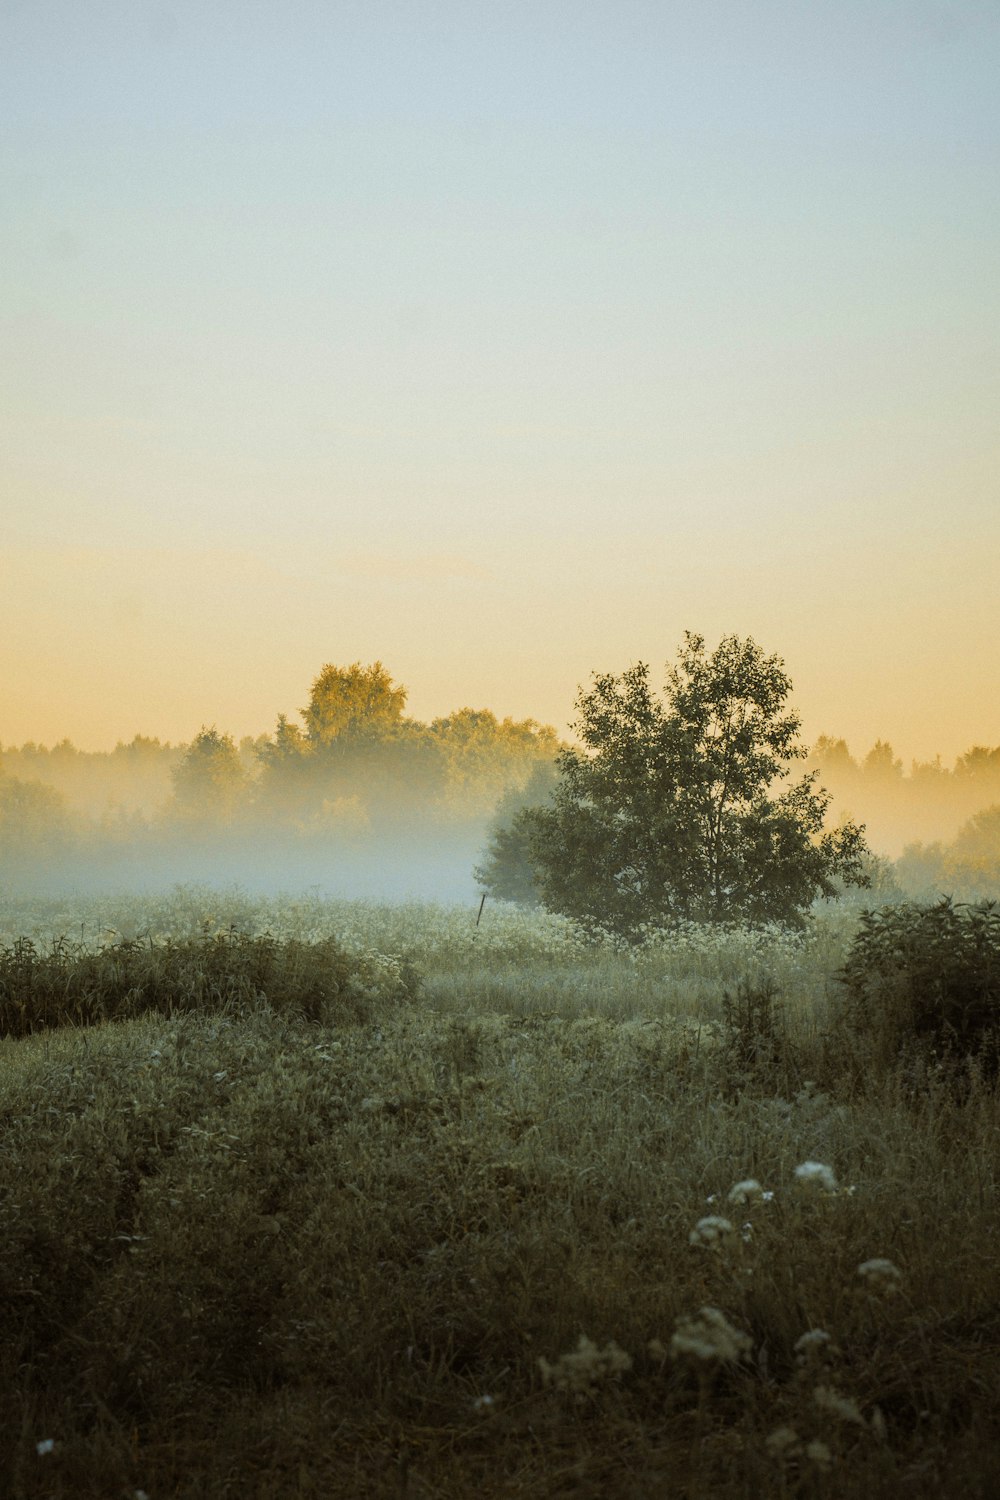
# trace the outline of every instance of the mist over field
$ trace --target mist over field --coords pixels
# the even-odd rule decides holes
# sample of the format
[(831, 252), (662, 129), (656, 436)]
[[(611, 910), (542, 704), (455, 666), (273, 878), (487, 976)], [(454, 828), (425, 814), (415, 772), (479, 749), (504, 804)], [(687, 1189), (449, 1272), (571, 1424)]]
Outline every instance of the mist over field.
[[(533, 720), (499, 720), (490, 710), (465, 708), (427, 724), (406, 716), (406, 694), (382, 664), (323, 667), (298, 718), (280, 714), (274, 731), (236, 741), (221, 728), (206, 725), (189, 744), (172, 745), (141, 734), (107, 752), (85, 752), (65, 740), (53, 745), (0, 746), (0, 881), (13, 890), (44, 892), (158, 890), (193, 881), (259, 893), (315, 889), (341, 898), (475, 903), (483, 887), (475, 873), (496, 831), (508, 828), (519, 808), (545, 803), (555, 781), (559, 748), (571, 741)], [(826, 823), (832, 829), (848, 818), (862, 824), (881, 873), (876, 894), (977, 897), (1000, 892), (1000, 748), (972, 747), (949, 768), (937, 758), (905, 767), (885, 740), (855, 755), (844, 740), (825, 734), (811, 747), (806, 765), (831, 794)]]
[(406, 694), (379, 664), (324, 668), (316, 679), (300, 725), (281, 714), (275, 733), (236, 743), (226, 733), (207, 727), (187, 746), (172, 746), (140, 735), (107, 753), (78, 752), (67, 740), (50, 749), (32, 744), (0, 751), (0, 879), (17, 889), (42, 891), (156, 889), (192, 881), (241, 886), (253, 892), (315, 888), (329, 895), (384, 900), (473, 901), (477, 888), (472, 872), (497, 812), (545, 795), (558, 743), (554, 731), (533, 721), (498, 720), (490, 711), (465, 709), (427, 725), (404, 716)]

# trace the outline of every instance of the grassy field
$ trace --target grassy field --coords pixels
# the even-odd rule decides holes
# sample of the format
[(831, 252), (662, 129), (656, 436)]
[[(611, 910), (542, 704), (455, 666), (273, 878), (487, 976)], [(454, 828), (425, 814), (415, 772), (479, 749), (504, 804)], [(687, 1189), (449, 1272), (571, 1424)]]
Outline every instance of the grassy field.
[(557, 919), (488, 904), (478, 929), (474, 910), (245, 897), (188, 887), (161, 898), (0, 905), (1, 1212), (0, 1492), (11, 1497), (336, 1496), (844, 1496), (992, 1494), (1000, 1462), (1000, 1277), (997, 1258), (1000, 1113), (997, 1093), (973, 1068), (958, 1091), (943, 1072), (874, 1066), (839, 1020), (837, 976), (857, 920), (851, 910), (827, 910), (804, 934), (686, 931), (619, 952)]

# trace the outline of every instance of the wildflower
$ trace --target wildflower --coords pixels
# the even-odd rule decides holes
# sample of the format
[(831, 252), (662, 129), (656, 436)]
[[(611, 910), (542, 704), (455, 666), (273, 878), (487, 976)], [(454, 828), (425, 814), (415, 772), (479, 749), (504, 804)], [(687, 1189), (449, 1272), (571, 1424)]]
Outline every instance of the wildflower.
[(705, 1248), (718, 1249), (724, 1241), (734, 1233), (733, 1225), (728, 1219), (715, 1215), (710, 1215), (699, 1220), (689, 1236), (689, 1244)]
[(55, 1444), (53, 1439), (47, 1439), (36, 1442), (36, 1451), (39, 1456), (50, 1454), (54, 1451)]
[(803, 1367), (814, 1361), (819, 1362), (835, 1350), (830, 1335), (822, 1329), (814, 1328), (805, 1333), (795, 1342), (794, 1349), (798, 1364)]
[(732, 1327), (722, 1312), (712, 1307), (702, 1307), (696, 1318), (685, 1317), (679, 1318), (670, 1345), (670, 1352), (676, 1359), (687, 1356), (700, 1361), (726, 1363), (734, 1363), (749, 1354), (752, 1347), (751, 1340), (745, 1333)]
[(820, 1408), (843, 1421), (864, 1426), (865, 1421), (856, 1403), (849, 1398), (842, 1395), (830, 1387), (821, 1385), (815, 1388), (813, 1394), (814, 1401)]
[(473, 1411), (489, 1411), (495, 1404), (493, 1396), (488, 1394), (484, 1394), (475, 1398), (471, 1403)]
[(901, 1273), (894, 1263), (885, 1258), (872, 1258), (858, 1265), (858, 1273), (872, 1291), (891, 1294), (899, 1290), (902, 1278)]
[(798, 1435), (794, 1428), (787, 1426), (781, 1426), (773, 1431), (766, 1440), (765, 1446), (772, 1454), (783, 1459), (789, 1458), (801, 1451), (801, 1447)]
[(795, 1179), (803, 1186), (809, 1188), (819, 1188), (831, 1193), (836, 1191), (837, 1187), (836, 1179), (830, 1167), (816, 1161), (806, 1161), (795, 1168)]
[(735, 1184), (728, 1193), (728, 1202), (738, 1205), (743, 1205), (754, 1199), (763, 1197), (763, 1190), (760, 1183), (755, 1179), (746, 1179)]
[(572, 1392), (580, 1396), (593, 1392), (599, 1384), (630, 1369), (632, 1365), (632, 1358), (612, 1340), (601, 1350), (585, 1335), (581, 1334), (575, 1351), (561, 1356), (554, 1366), (542, 1356), (538, 1361), (545, 1385), (553, 1384), (556, 1389)]
[(805, 1454), (819, 1469), (828, 1469), (832, 1464), (832, 1454), (827, 1444), (819, 1440), (812, 1440), (805, 1446)]

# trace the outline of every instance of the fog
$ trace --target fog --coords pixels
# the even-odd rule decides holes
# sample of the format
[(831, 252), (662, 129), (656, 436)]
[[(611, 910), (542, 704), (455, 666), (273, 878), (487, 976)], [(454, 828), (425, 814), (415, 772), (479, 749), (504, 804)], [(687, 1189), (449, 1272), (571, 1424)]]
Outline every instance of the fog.
[(42, 895), (156, 893), (189, 883), (227, 889), (236, 886), (253, 895), (314, 891), (318, 895), (393, 903), (413, 899), (446, 903), (471, 903), (478, 899), (479, 888), (472, 872), (482, 853), (487, 831), (484, 826), (470, 825), (460, 828), (400, 832), (396, 837), (380, 836), (362, 844), (283, 838), (214, 841), (196, 836), (138, 840), (126, 846), (92, 841), (49, 857), (6, 864), (0, 869), (0, 885), (19, 893)]
[(427, 725), (405, 716), (406, 695), (379, 662), (321, 669), (298, 721), (282, 713), (273, 732), (239, 742), (213, 725), (204, 727), (188, 745), (173, 746), (141, 735), (106, 752), (83, 752), (65, 740), (50, 748), (32, 743), (0, 750), (0, 882), (21, 892), (155, 890), (192, 882), (239, 886), (254, 893), (316, 889), (323, 894), (386, 901), (413, 899), (455, 902), (476, 899), (475, 869), (499, 805), (544, 795), (559, 744), (553, 729), (531, 721), (498, 720), (490, 710), (464, 708)]
[[(0, 888), (42, 894), (159, 891), (181, 884), (238, 885), (250, 893), (303, 892), (390, 902), (412, 899), (473, 903), (481, 888), (475, 875), (494, 827), (509, 822), (520, 806), (544, 801), (553, 783), (559, 742), (554, 730), (533, 721), (498, 720), (489, 710), (465, 708), (427, 725), (405, 717), (406, 693), (377, 664), (322, 668), (298, 722), (280, 714), (274, 732), (236, 743), (226, 733), (207, 725), (185, 746), (139, 735), (107, 752), (83, 752), (64, 740), (53, 746), (0, 747)], [(947, 890), (965, 899), (1000, 893), (1000, 748), (972, 747), (949, 768), (936, 759), (904, 766), (886, 741), (855, 757), (843, 739), (822, 736), (807, 762), (830, 793), (829, 826), (849, 817), (866, 825), (868, 843), (903, 894), (923, 897)]]

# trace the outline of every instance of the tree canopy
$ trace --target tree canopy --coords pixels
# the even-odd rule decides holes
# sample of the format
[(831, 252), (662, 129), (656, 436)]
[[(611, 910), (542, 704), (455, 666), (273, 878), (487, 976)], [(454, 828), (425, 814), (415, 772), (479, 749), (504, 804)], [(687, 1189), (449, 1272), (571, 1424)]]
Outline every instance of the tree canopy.
[(183, 819), (218, 823), (232, 820), (246, 791), (248, 778), (238, 751), (231, 736), (203, 726), (172, 773), (175, 812)]
[(381, 739), (392, 733), (401, 723), (407, 695), (406, 689), (394, 683), (389, 673), (379, 660), (367, 667), (357, 662), (345, 668), (326, 663), (312, 685), (309, 703), (301, 712), (308, 738), (315, 746), (324, 746), (343, 738)]
[(766, 656), (752, 639), (725, 638), (710, 655), (701, 636), (687, 633), (661, 697), (651, 688), (649, 665), (640, 662), (621, 675), (599, 674), (577, 700), (577, 729), (583, 748), (565, 747), (558, 756), (558, 778), (548, 804), (520, 811), (512, 824), (528, 847), (541, 900), (550, 909), (595, 922), (632, 937), (644, 927), (677, 920), (795, 922), (816, 897), (835, 894), (834, 880), (865, 885), (863, 828), (847, 820), (836, 831), (823, 831), (830, 798), (810, 772), (783, 788), (793, 763), (808, 753), (798, 742), (799, 716), (785, 707), (792, 686), (779, 656)]

